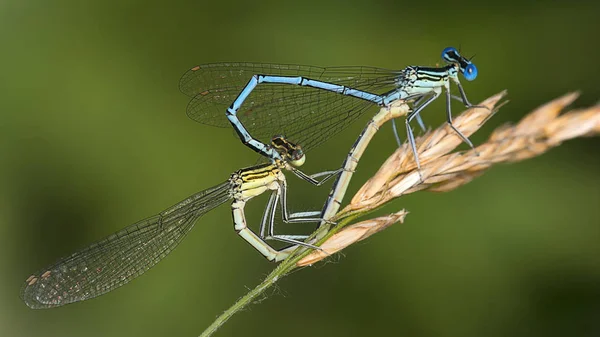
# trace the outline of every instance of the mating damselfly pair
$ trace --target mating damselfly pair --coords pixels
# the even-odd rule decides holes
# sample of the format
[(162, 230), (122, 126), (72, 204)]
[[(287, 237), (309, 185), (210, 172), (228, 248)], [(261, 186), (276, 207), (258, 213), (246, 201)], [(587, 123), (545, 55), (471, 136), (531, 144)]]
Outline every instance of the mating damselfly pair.
[[(87, 247), (30, 276), (22, 287), (21, 296), (27, 305), (33, 308), (50, 308), (99, 296), (129, 282), (152, 267), (176, 247), (202, 215), (229, 200), (233, 200), (231, 207), (235, 231), (269, 260), (281, 261), (299, 246), (318, 248), (304, 241), (307, 235), (282, 235), (275, 233), (274, 220), (279, 204), (284, 222), (315, 222), (326, 223), (339, 208), (352, 174), (364, 150), (380, 126), (386, 121), (401, 116), (391, 108), (395, 102), (412, 103), (413, 109), (406, 116), (407, 135), (416, 163), (420, 168), (415, 141), (410, 123), (415, 117), (424, 129), (420, 114), (423, 109), (445, 91), (447, 120), (451, 128), (472, 148), (471, 142), (452, 125), (450, 105), (450, 81), (458, 86), (461, 100), (467, 107), (471, 107), (457, 76), (460, 72), (468, 80), (476, 79), (477, 69), (471, 61), (461, 56), (456, 49), (450, 47), (441, 52), (446, 66), (436, 68), (411, 66), (399, 71), (368, 67), (341, 67), (323, 68), (308, 66), (244, 63), (225, 63), (197, 66), (185, 73), (180, 82), (180, 90), (192, 98), (186, 111), (192, 119), (205, 124), (224, 127), (231, 124), (243, 143), (268, 159), (269, 163), (238, 170), (225, 182), (191, 196), (158, 214), (134, 224)], [(305, 161), (305, 153), (341, 131), (373, 106), (383, 108), (369, 122), (352, 147), (340, 169), (309, 175), (298, 169)], [(322, 210), (293, 213), (287, 211), (287, 185), (284, 170), (290, 171), (302, 179), (318, 186), (335, 176), (335, 183)], [(244, 212), (245, 202), (267, 191), (271, 193), (257, 234), (248, 228)], [(266, 240), (282, 241), (291, 245), (276, 251)], [(254, 137), (270, 137), (268, 145)]]

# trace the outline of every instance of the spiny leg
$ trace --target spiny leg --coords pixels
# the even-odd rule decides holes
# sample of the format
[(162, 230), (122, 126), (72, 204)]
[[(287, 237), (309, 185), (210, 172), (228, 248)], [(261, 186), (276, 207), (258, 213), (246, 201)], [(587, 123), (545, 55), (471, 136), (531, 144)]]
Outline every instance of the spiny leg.
[(393, 132), (395, 138), (398, 145), (398, 147), (402, 146), (402, 142), (397, 129), (395, 119), (393, 119), (391, 120)]
[(452, 95), (451, 97), (457, 100), (458, 100), (462, 101), (464, 105), (468, 108), (483, 108), (488, 110), (490, 109), (486, 106), (474, 105), (470, 103), (466, 96), (466, 94), (460, 82), (458, 79), (454, 79), (453, 81), (457, 86), (459, 90), (460, 96), (461, 97), (459, 97)]
[[(400, 148), (403, 144), (399, 136), (397, 128), (395, 119), (391, 120), (393, 132), (397, 143)], [(416, 117), (415, 117), (417, 121), (423, 132), (427, 131), (426, 130), (426, 127), (424, 123), (420, 114), (417, 114)], [(419, 98), (413, 103), (413, 106), (418, 106), (427, 96), (428, 95), (424, 95)]]
[(339, 168), (339, 169), (331, 171), (325, 171), (317, 173), (310, 175), (310, 177), (314, 179), (315, 178), (326, 175), (327, 177), (323, 179), (320, 183), (322, 183), (327, 180), (343, 171), (343, 168)]
[(440, 93), (439, 91), (436, 91), (432, 97), (419, 106), (412, 112), (408, 115), (405, 122), (406, 124), (407, 134), (409, 141), (417, 167), (420, 176), (422, 181), (422, 175), (421, 177), (420, 169), (421, 169), (417, 151), (416, 144), (410, 123), (415, 116), (419, 114), (423, 109), (437, 98), (439, 97)]
[[(475, 150), (474, 146), (470, 140), (460, 131), (453, 125), (451, 110), (451, 95), (449, 90), (449, 86), (447, 86), (446, 89), (446, 104), (447, 122), (448, 124), (457, 135), (461, 138), (463, 142), (467, 143), (473, 150)], [(461, 94), (465, 94), (464, 93), (461, 88)], [(471, 104), (468, 101), (466, 103)], [(463, 98), (466, 100), (466, 97)]]
[(259, 235), (263, 240), (265, 237), (265, 231), (266, 225), (270, 215), (274, 217), (274, 213), (272, 210), (274, 203), (276, 206), (276, 193), (271, 193), (267, 204), (263, 213), (259, 230)]
[[(300, 241), (306, 239), (310, 235), (278, 235), (274, 233), (275, 214), (277, 202), (281, 195), (281, 202), (284, 221), (289, 222), (319, 222), (322, 220), (308, 219), (301, 219), (285, 220), (290, 217), (286, 214), (287, 210), (285, 208), (285, 195), (283, 192), (282, 186), (272, 193), (275, 195), (273, 205), (270, 214), (265, 214), (266, 217), (268, 217), (269, 225), (269, 229), (268, 236), (265, 237), (265, 240), (274, 240), (295, 245), (303, 246), (314, 249), (320, 249), (319, 247)], [(302, 220), (300, 221), (294, 221), (296, 220)]]
[[(416, 119), (423, 132), (427, 131), (426, 130), (426, 127), (423, 121), (420, 113), (416, 115)], [(427, 96), (428, 95), (423, 95), (413, 103), (413, 107), (414, 106), (418, 107)]]
[[(273, 234), (274, 228), (275, 217), (277, 204), (279, 200), (279, 195), (278, 191), (273, 191), (270, 197), (262, 217), (261, 222), (259, 234), (260, 238), (267, 239), (268, 237), (265, 233), (265, 228), (269, 227), (269, 232)], [(309, 235), (292, 235), (298, 239), (306, 239)], [(302, 214), (313, 214), (317, 215), (321, 212), (302, 212)], [(300, 213), (295, 213), (289, 216), (292, 216)]]
[[(466, 107), (471, 107), (473, 106), (469, 101), (466, 96), (466, 94), (461, 84), (458, 80), (454, 80), (454, 81), (457, 86), (459, 90), (460, 95), (462, 99), (462, 100)], [(446, 88), (449, 89), (449, 88), (450, 87)]]
[[(338, 169), (333, 171), (326, 171), (318, 173), (312, 175), (308, 175), (301, 171), (295, 168), (290, 166), (289, 169), (293, 173), (300, 178), (316, 186), (320, 186), (327, 181), (332, 178), (336, 176), (343, 171), (343, 168)], [(314, 179), (321, 176), (327, 176), (320, 180)]]
[(336, 224), (332, 222), (321, 218), (321, 211), (308, 211), (292, 213), (289, 213), (287, 207), (287, 183), (283, 180), (279, 185), (276, 198), (277, 200), (280, 197), (282, 212), (282, 220), (287, 223), (321, 222), (323, 221), (332, 224)]

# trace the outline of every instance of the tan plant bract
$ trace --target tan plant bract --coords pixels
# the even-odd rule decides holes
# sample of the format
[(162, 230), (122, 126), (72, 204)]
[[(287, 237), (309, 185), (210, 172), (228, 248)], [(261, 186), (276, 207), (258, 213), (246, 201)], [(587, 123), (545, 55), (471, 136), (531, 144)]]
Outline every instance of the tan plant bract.
[[(418, 172), (410, 147), (406, 143), (387, 159), (376, 174), (356, 193), (350, 204), (336, 215), (334, 219), (340, 219), (352, 214), (369, 211), (403, 195), (421, 190), (444, 192), (452, 190), (469, 182), (482, 174), (494, 164), (505, 162), (515, 162), (537, 156), (569, 139), (585, 136), (594, 136), (600, 134), (600, 104), (584, 109), (576, 109), (560, 114), (563, 109), (578, 97), (578, 93), (569, 93), (534, 110), (514, 126), (507, 125), (497, 128), (486, 142), (472, 150), (462, 152), (450, 153), (463, 141), (446, 125), (441, 127), (417, 139), (419, 156), (421, 163), (421, 177)], [(321, 245), (322, 251), (315, 251), (298, 262), (298, 266), (310, 265), (350, 245), (386, 228), (397, 221), (403, 221), (407, 212), (403, 211), (388, 216), (376, 218), (343, 228)], [(503, 104), (498, 104), (506, 92), (502, 92), (487, 99), (476, 107), (467, 110), (454, 120), (454, 124), (464, 135), (469, 136), (479, 129)]]
[(315, 250), (311, 253), (298, 261), (296, 265), (300, 267), (313, 264), (335, 253), (356, 242), (363, 240), (372, 235), (398, 222), (403, 222), (405, 217), (408, 212), (402, 209), (401, 211), (388, 215), (360, 222), (346, 227), (341, 231), (332, 236), (320, 246), (321, 250)]
[[(410, 150), (407, 145), (400, 148), (389, 158), (379, 170), (356, 194), (349, 205), (340, 212), (338, 218), (350, 212), (362, 211), (378, 207), (392, 199), (406, 194), (425, 189), (438, 192), (449, 191), (465, 184), (480, 175), (494, 164), (505, 162), (514, 162), (537, 156), (569, 139), (584, 136), (593, 136), (600, 133), (600, 104), (584, 109), (573, 110), (560, 114), (563, 109), (578, 97), (578, 93), (570, 93), (538, 108), (524, 118), (514, 126), (502, 126), (495, 130), (487, 141), (473, 150), (451, 153), (461, 142), (457, 135), (445, 125), (417, 140), (419, 144), (419, 157), (422, 163), (421, 174), (423, 181), (421, 181)], [(481, 127), (497, 109), (498, 103), (505, 93), (500, 93), (479, 104), (488, 108), (470, 108), (455, 119), (455, 126), (468, 137)]]

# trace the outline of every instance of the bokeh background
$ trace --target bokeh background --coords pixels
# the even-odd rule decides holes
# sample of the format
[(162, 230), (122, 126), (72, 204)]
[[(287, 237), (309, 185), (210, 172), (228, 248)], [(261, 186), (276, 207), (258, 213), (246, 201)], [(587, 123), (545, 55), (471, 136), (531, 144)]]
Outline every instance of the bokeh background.
[[(197, 336), (224, 310), (274, 268), (233, 233), (229, 207), (222, 206), (201, 219), (186, 240), (158, 266), (130, 284), (100, 298), (52, 310), (29, 310), (18, 297), (23, 280), (32, 272), (131, 223), (155, 213), (193, 193), (225, 180), (233, 170), (256, 163), (257, 155), (241, 145), (231, 130), (214, 128), (190, 121), (184, 113), (188, 99), (177, 90), (179, 76), (198, 63), (238, 60), (323, 65), (368, 65), (398, 69), (410, 64), (435, 65), (444, 46), (460, 46), (467, 56), (475, 54), (480, 78), (464, 84), (473, 103), (508, 88), (510, 103), (471, 139), (479, 144), (494, 127), (518, 119), (535, 107), (574, 89), (583, 93), (574, 106), (588, 106), (600, 100), (598, 60), (600, 2), (518, 1), (486, 2), (408, 1), (179, 1), (127, 0), (79, 1), (2, 0), (0, 6), (0, 336)], [(514, 165), (497, 167), (467, 186), (446, 194), (419, 193), (398, 200), (379, 212), (388, 213), (404, 208), (411, 212), (406, 221), (346, 250), (344, 258), (299, 271), (282, 280), (261, 302), (231, 319), (216, 336), (600, 336), (600, 210), (599, 139), (573, 140), (543, 156)], [(338, 167), (364, 124), (365, 119), (308, 154), (307, 173)], [(389, 125), (377, 135), (359, 166), (350, 193), (356, 190), (396, 147)], [(311, 187), (290, 176), (292, 205), (298, 210), (320, 208), (329, 189)], [(432, 127), (444, 122), (442, 99), (424, 113), (425, 120)], [(249, 203), (250, 218), (257, 222), (264, 205), (259, 201)]]

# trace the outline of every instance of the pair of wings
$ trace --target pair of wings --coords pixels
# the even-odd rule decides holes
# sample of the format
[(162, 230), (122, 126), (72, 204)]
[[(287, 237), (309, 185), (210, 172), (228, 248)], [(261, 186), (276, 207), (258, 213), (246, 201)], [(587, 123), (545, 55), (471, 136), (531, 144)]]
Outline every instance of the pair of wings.
[[(274, 135), (282, 134), (288, 139), (300, 145), (306, 150), (313, 148), (340, 132), (357, 119), (367, 110), (376, 106), (371, 102), (315, 88), (278, 84), (260, 84), (250, 94), (238, 111), (238, 117), (253, 137), (267, 144)], [(323, 68), (314, 66), (258, 63), (216, 63), (197, 66), (187, 71), (182, 77), (179, 84), (181, 92), (192, 98), (187, 107), (187, 114), (191, 119), (204, 124), (220, 127), (231, 127), (225, 115), (225, 111), (234, 101), (253, 75), (300, 76), (321, 81), (338, 84), (375, 94), (383, 94), (396, 88), (397, 79), (402, 71), (360, 66)]]
[[(21, 289), (21, 297), (30, 308), (49, 308), (96, 297), (122, 286), (151, 268), (174, 249), (189, 232), (201, 216), (231, 198), (230, 183), (226, 182), (191, 196), (157, 215), (133, 224), (85, 248), (30, 276)], [(309, 149), (321, 143), (343, 129), (374, 104), (362, 100), (312, 88), (281, 85), (263, 85), (256, 88), (239, 111), (240, 119), (255, 137), (271, 137), (276, 134), (281, 134)], [(308, 66), (238, 63), (211, 64), (193, 68), (181, 78), (180, 90), (191, 97), (187, 112), (192, 119), (205, 124), (221, 127), (230, 127), (224, 111), (235, 99), (253, 74), (264, 74), (290, 76), (301, 76), (338, 84), (375, 93), (393, 89), (398, 72), (378, 68), (356, 67), (321, 68)]]
[(55, 307), (100, 296), (125, 284), (147, 271), (173, 250), (190, 231), (198, 219), (207, 212), (231, 199), (231, 187), (229, 181), (195, 194), (167, 209), (159, 214), (133, 224), (85, 248), (30, 276), (21, 289), (21, 298), (30, 307), (36, 309)]

